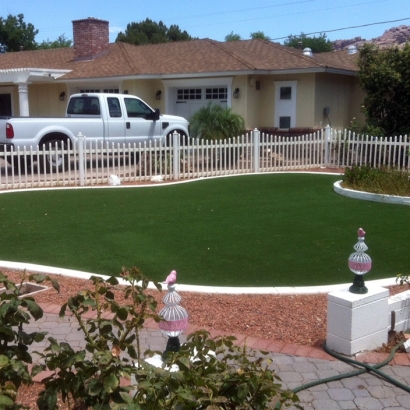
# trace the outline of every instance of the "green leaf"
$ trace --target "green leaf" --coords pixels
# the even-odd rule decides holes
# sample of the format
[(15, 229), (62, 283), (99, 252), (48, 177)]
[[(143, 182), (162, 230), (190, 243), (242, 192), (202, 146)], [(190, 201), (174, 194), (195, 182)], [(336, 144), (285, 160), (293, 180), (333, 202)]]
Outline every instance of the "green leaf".
[(111, 285), (117, 285), (119, 282), (117, 277), (113, 276), (109, 278), (105, 281)]
[(104, 365), (108, 365), (112, 360), (112, 356), (111, 352), (107, 351), (106, 350), (99, 358), (99, 364)]
[(94, 379), (90, 381), (87, 388), (88, 394), (92, 396), (96, 396), (103, 390), (103, 386), (102, 383), (95, 379)]
[(125, 308), (120, 308), (119, 310), (118, 308), (117, 314), (118, 318), (123, 321), (127, 319), (128, 315), (128, 310)]
[(25, 299), (22, 300), (22, 305), (26, 307), (34, 318), (36, 320), (40, 319), (43, 315), (43, 311), (37, 303), (33, 301)]
[(119, 393), (121, 398), (122, 398), (125, 403), (130, 404), (132, 403), (132, 398), (128, 392), (121, 392)]
[(0, 356), (0, 368), (1, 368), (9, 364), (9, 360), (7, 356), (1, 355)]
[(12, 406), (14, 404), (13, 400), (9, 397), (4, 395), (0, 395), (0, 408), (6, 408), (6, 406)]
[(111, 373), (104, 380), (103, 385), (106, 392), (111, 393), (119, 386), (119, 379), (115, 374)]
[(57, 394), (55, 391), (50, 394), (47, 394), (46, 399), (45, 398), (48, 408), (49, 409), (54, 409), (56, 408), (57, 400)]
[(50, 279), (53, 287), (56, 291), (57, 290), (58, 293), (60, 293), (60, 286), (58, 282), (54, 279)]

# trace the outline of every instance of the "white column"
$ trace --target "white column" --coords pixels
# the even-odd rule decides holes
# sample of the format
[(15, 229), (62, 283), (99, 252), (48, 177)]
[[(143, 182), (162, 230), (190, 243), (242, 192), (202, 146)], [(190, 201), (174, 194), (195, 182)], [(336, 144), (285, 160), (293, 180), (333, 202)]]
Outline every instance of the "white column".
[(28, 91), (28, 87), (29, 83), (18, 83), (19, 102), (19, 106), (20, 116), (29, 116), (29, 108)]

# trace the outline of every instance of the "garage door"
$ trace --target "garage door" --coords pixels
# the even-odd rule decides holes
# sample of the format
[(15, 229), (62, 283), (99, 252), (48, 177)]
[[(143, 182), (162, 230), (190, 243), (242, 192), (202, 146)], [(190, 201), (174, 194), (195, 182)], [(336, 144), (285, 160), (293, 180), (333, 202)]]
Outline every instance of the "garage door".
[(189, 119), (196, 111), (210, 103), (216, 104), (225, 107), (227, 106), (227, 87), (200, 87), (196, 88), (180, 88), (176, 89), (176, 99), (175, 103), (176, 107), (176, 115)]

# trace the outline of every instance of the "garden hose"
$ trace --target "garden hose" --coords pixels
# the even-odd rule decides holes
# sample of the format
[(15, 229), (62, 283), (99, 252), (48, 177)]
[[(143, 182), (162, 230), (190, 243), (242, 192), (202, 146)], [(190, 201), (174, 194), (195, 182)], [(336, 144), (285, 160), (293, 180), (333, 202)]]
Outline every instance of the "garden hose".
[[(326, 347), (326, 342), (323, 346), (325, 352), (341, 361), (345, 362), (349, 364), (358, 366), (363, 368), (354, 371), (333, 376), (317, 380), (304, 384), (293, 389), (292, 392), (297, 393), (303, 390), (322, 384), (356, 376), (368, 372), (373, 372), (382, 377), (387, 381), (396, 386), (410, 393), (410, 386), (404, 384), (387, 375), (378, 369), (388, 364), (392, 360), (397, 349), (403, 345), (404, 341), (402, 341), (392, 349), (387, 359), (373, 366), (347, 357), (330, 350)], [(280, 401), (275, 407), (275, 409), (279, 409), (281, 405)]]

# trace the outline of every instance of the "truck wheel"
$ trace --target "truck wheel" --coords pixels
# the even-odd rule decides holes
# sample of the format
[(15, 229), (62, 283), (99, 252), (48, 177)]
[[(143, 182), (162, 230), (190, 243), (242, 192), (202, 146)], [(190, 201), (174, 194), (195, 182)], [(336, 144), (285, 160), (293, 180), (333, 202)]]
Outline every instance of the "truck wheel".
[(54, 139), (40, 145), (40, 150), (42, 151), (44, 146), (45, 155), (39, 157), (40, 164), (40, 169), (44, 172), (61, 172), (69, 168), (69, 156), (66, 154), (55, 153), (56, 147), (57, 145), (57, 150), (64, 150), (68, 148), (63, 140)]

